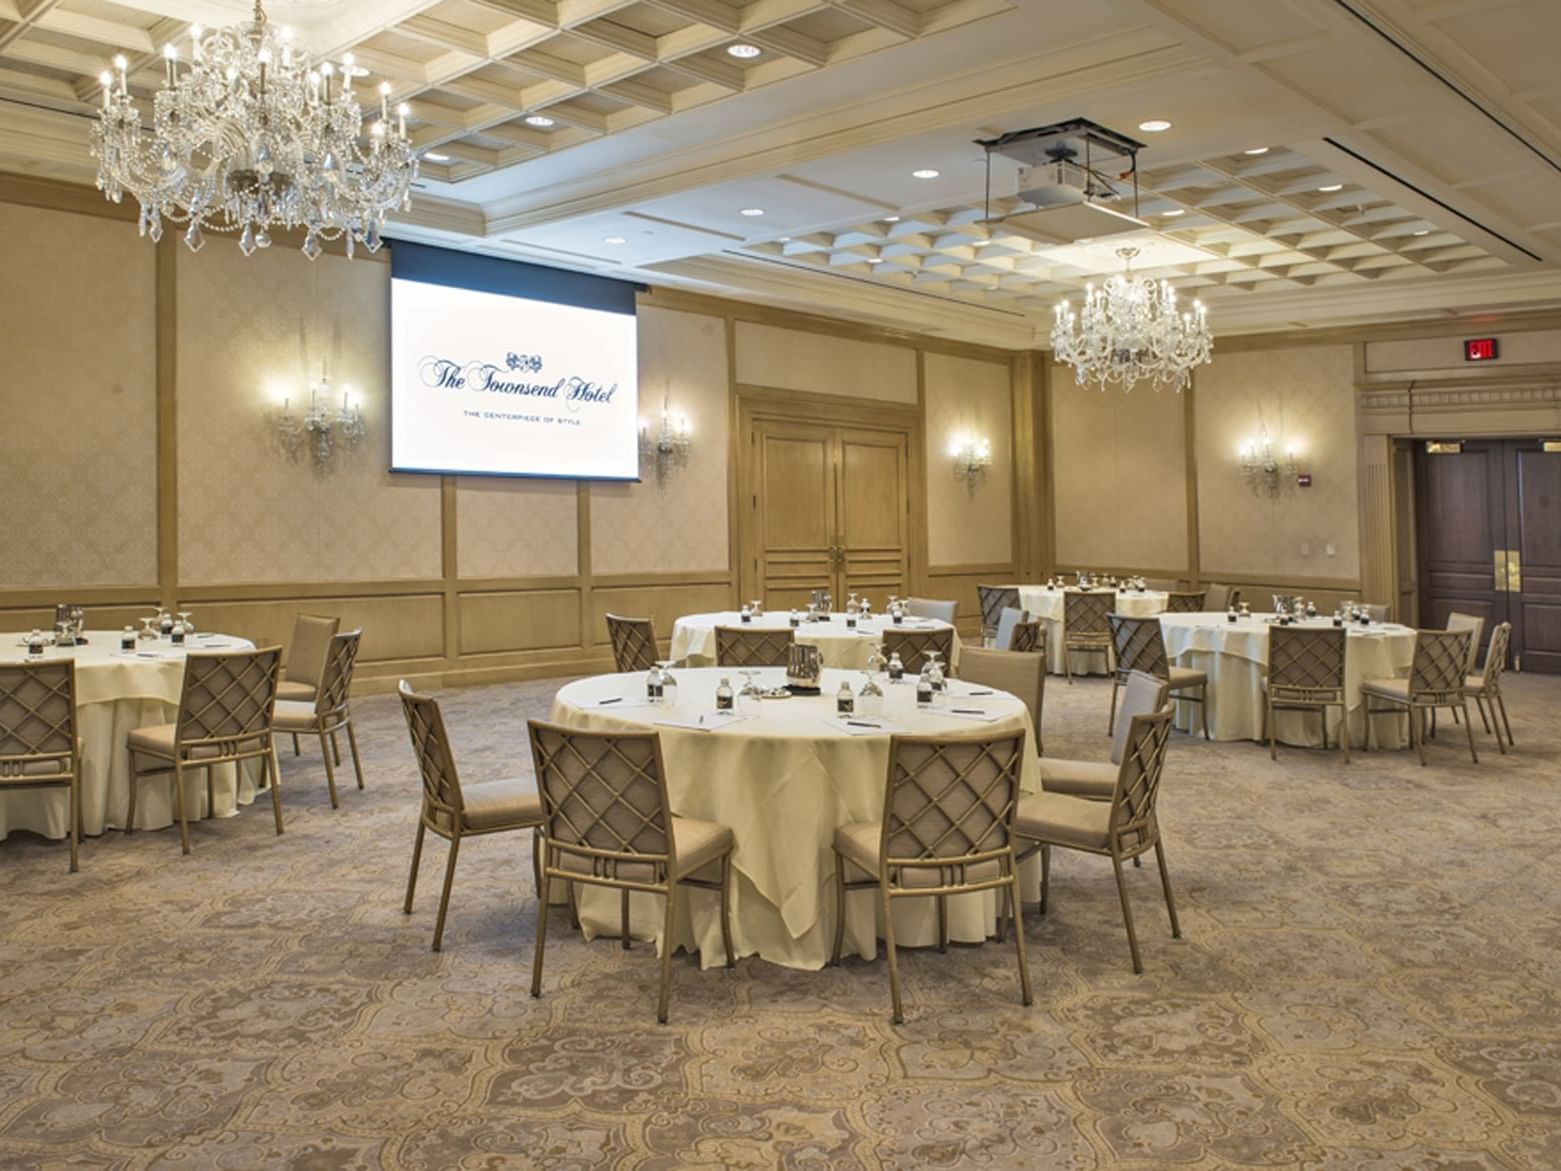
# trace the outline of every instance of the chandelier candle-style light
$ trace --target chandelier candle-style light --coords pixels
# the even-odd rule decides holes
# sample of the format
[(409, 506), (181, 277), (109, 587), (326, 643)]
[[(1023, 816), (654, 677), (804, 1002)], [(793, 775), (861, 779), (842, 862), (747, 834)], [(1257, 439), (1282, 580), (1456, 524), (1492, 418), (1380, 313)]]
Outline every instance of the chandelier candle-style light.
[(686, 466), (691, 445), (691, 430), (686, 415), (673, 416), (669, 396), (664, 398), (658, 430), (654, 433), (642, 417), (639, 426), (639, 450), (642, 464), (653, 464), (658, 484), (664, 483), (671, 473)]
[(1299, 473), (1295, 453), (1287, 448), (1282, 455), (1276, 449), (1266, 427), (1262, 427), (1257, 438), (1246, 441), (1240, 449), (1239, 455), (1243, 479), (1253, 496), (1277, 499), (1294, 491)]
[(193, 252), (201, 249), (205, 232), (236, 233), (245, 256), (270, 245), (272, 228), (304, 229), (303, 253), (314, 260), (325, 241), (344, 239), (349, 257), (357, 244), (377, 251), (387, 211), (409, 208), (409, 191), (418, 173), (418, 160), (406, 131), (407, 105), (390, 110), (388, 82), (380, 85), (377, 115), (366, 118), (354, 94), (354, 80), (365, 75), (348, 53), (338, 65), (326, 60), (316, 65), (292, 43), (292, 30), (273, 28), (257, 0), (251, 23), (210, 32), (190, 27), (188, 64), (174, 42), (164, 47), (165, 78), (152, 99), (150, 127), (143, 124), (142, 108), (129, 90), (129, 61), (121, 54), (102, 76), (102, 109), (91, 135), (91, 151), (99, 163), (98, 186), (116, 204), (127, 191), (141, 204), (140, 231), (159, 241), (164, 221), (185, 226), (184, 240)]
[(1112, 383), (1129, 389), (1139, 381), (1151, 381), (1157, 390), (1167, 386), (1179, 391), (1186, 385), (1193, 366), (1209, 362), (1213, 344), (1202, 301), (1194, 301), (1191, 311), (1178, 310), (1177, 294), (1168, 281), (1133, 277), (1132, 262), (1140, 250), (1126, 246), (1116, 252), (1125, 261), (1125, 273), (1110, 276), (1102, 286), (1087, 285), (1085, 302), (1077, 314), (1066, 301), (1058, 304), (1051, 339), (1055, 359), (1074, 367), (1078, 385), (1097, 384), (1103, 392)]

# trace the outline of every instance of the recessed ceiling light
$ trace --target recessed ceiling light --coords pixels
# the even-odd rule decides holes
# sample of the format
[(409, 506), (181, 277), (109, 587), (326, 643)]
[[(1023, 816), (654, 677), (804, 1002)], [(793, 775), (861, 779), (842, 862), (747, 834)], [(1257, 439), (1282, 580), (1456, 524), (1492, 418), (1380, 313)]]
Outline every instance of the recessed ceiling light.
[(765, 214), (764, 209), (755, 207), (748, 207), (741, 209), (740, 214), (747, 217), (757, 217)]
[(1152, 119), (1143, 122), (1138, 125), (1138, 129), (1144, 132), (1153, 133), (1162, 132), (1171, 128), (1172, 122), (1162, 119)]
[(604, 243), (611, 245), (622, 245), (626, 243), (626, 238), (621, 236), (610, 236), (604, 238)]
[(1179, 216), (1185, 214), (1185, 208), (1174, 208), (1165, 211), (1161, 214), (1167, 217)]
[(778, 238), (778, 243), (788, 243), (793, 239), (789, 236), (783, 236)]
[(1244, 151), (1245, 154), (1251, 156), (1259, 156), (1267, 153), (1271, 147), (1263, 146), (1256, 148), (1251, 148)]
[(867, 257), (867, 263), (874, 265), (883, 263), (883, 259), (880, 257)]
[(1343, 188), (1343, 183), (1336, 183), (1318, 187), (1318, 192), (1329, 193), (1339, 191)]
[(735, 58), (744, 59), (752, 59), (761, 55), (761, 49), (757, 46), (746, 43), (737, 43), (727, 47), (726, 52)]
[(1428, 235), (1431, 229), (1420, 229), (1413, 232), (1413, 236), (1419, 237)]
[(940, 176), (940, 171), (930, 168), (920, 168), (912, 172), (913, 177), (920, 179), (934, 179)]
[(451, 161), (451, 156), (431, 151), (424, 153), (423, 159), (436, 163), (447, 163)]
[(897, 215), (885, 216), (882, 222), (890, 224), (900, 222), (901, 217)]
[(529, 125), (542, 128), (550, 127), (556, 124), (555, 120), (545, 115), (537, 114), (533, 114), (525, 117), (524, 122)]

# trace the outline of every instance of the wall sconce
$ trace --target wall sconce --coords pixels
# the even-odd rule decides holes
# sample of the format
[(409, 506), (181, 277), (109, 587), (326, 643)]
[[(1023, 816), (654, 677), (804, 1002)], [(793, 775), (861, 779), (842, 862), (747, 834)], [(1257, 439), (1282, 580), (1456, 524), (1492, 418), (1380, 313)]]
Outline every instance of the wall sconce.
[(343, 390), (340, 411), (331, 406), (333, 391), (327, 377), (323, 376), (310, 385), (310, 409), (301, 419), (291, 409), (291, 397), (285, 398), (275, 425), (282, 448), (290, 458), (296, 458), (299, 447), (307, 435), (312, 459), (317, 469), (323, 469), (330, 463), (338, 437), (347, 447), (354, 447), (366, 436), (366, 423), (360, 405), (351, 402), (349, 391)]
[(1244, 482), (1254, 496), (1276, 499), (1294, 491), (1299, 473), (1294, 451), (1288, 447), (1282, 455), (1276, 451), (1268, 430), (1264, 426), (1257, 437), (1246, 441), (1239, 450), (1240, 465)]
[(983, 481), (992, 462), (991, 445), (989, 439), (966, 435), (959, 435), (954, 438), (951, 448), (955, 478), (965, 482), (968, 492), (972, 496)]
[(639, 425), (639, 447), (642, 472), (648, 465), (653, 466), (658, 485), (664, 483), (674, 471), (686, 468), (691, 444), (691, 431), (686, 414), (673, 415), (668, 395), (665, 399), (660, 414), (659, 428), (654, 434), (645, 419), (641, 419)]

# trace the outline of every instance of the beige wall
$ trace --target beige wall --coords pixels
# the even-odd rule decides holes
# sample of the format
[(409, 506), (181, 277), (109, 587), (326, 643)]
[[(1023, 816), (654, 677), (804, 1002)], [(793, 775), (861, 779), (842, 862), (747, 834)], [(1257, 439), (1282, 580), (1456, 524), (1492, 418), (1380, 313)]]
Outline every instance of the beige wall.
[[(924, 357), (929, 561), (935, 566), (1010, 563), (1013, 557), (1013, 453), (1009, 438), (1013, 433), (1010, 366), (931, 352)], [(973, 492), (954, 477), (951, 444), (964, 435), (988, 439), (992, 445), (992, 467)]]
[(918, 401), (916, 351), (910, 345), (863, 341), (750, 322), (738, 322), (736, 334), (737, 381), (744, 385), (913, 404)]

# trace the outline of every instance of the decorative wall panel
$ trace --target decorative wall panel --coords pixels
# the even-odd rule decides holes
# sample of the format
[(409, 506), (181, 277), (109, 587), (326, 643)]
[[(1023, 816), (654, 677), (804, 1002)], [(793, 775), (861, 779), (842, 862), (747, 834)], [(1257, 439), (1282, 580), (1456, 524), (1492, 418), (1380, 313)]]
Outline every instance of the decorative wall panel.
[(915, 350), (908, 346), (858, 340), (740, 321), (736, 327), (736, 365), (739, 384), (911, 404), (917, 401)]
[[(1013, 432), (1010, 367), (1005, 364), (927, 353), (923, 359), (926, 423), (929, 562), (935, 566), (1009, 562), (1012, 558), (1013, 476), (1012, 440)], [(990, 441), (993, 461), (985, 477), (973, 492), (954, 476), (951, 443), (965, 433)]]
[(571, 575), (579, 571), (578, 482), (559, 480), (460, 477), (457, 482), (457, 561), (463, 579)]

